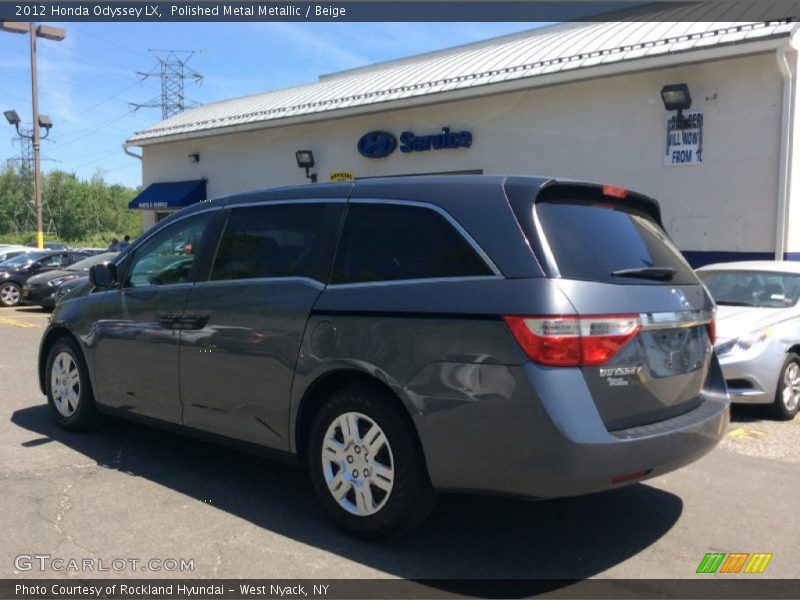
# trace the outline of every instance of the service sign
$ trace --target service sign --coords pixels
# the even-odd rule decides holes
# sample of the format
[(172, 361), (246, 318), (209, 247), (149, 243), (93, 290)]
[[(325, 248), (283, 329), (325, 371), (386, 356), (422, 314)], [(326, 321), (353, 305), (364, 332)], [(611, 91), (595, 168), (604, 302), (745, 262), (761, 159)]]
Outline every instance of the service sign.
[(703, 112), (690, 112), (683, 115), (686, 121), (684, 128), (677, 128), (676, 115), (668, 116), (666, 126), (666, 148), (664, 159), (664, 166), (681, 166), (702, 164), (703, 160), (702, 134), (703, 128)]

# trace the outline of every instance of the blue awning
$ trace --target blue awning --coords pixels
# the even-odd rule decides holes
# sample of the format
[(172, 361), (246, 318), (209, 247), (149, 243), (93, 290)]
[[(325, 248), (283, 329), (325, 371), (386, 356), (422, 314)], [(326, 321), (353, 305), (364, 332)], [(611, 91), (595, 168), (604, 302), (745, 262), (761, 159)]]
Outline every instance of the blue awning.
[(206, 179), (185, 181), (152, 183), (141, 193), (129, 202), (128, 207), (132, 209), (178, 209), (206, 199)]

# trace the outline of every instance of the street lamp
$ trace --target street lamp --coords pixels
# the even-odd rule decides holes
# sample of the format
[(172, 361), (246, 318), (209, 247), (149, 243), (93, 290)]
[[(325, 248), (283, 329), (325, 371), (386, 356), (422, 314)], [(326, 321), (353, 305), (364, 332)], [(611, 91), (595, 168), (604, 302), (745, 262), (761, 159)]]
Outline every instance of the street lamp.
[[(45, 115), (40, 115), (38, 109), (37, 59), (36, 38), (40, 37), (54, 41), (60, 41), (65, 39), (66, 33), (63, 28), (10, 21), (0, 21), (0, 30), (14, 33), (29, 34), (30, 38), (31, 71), (32, 93), (33, 131), (30, 137), (33, 143), (34, 157), (34, 187), (35, 205), (37, 220), (37, 245), (40, 249), (44, 247), (40, 154), (40, 143), (39, 128), (45, 128), (45, 134), (42, 139), (46, 138), (52, 126), (52, 120)], [(10, 110), (3, 113), (10, 124), (15, 126), (18, 134), (22, 135), (19, 129), (20, 119), (16, 111)]]

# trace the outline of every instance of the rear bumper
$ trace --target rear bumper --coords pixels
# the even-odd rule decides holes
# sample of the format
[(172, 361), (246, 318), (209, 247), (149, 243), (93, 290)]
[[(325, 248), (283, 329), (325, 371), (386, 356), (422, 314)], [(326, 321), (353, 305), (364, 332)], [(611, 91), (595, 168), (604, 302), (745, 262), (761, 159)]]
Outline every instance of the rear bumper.
[(610, 433), (604, 426), (582, 377), (572, 369), (545, 368), (531, 363), (517, 367), (494, 365), (462, 365), (461, 369), (477, 371), (471, 379), (483, 390), (463, 385), (465, 378), (442, 372), (438, 382), (457, 381), (463, 391), (470, 388), (469, 398), (455, 398), (456, 389), (446, 390), (447, 400), (417, 393), (422, 387), (413, 382), (405, 389), (419, 410), (415, 418), (433, 485), (440, 490), (463, 490), (543, 498), (579, 495), (610, 489), (663, 474), (695, 461), (713, 449), (724, 436), (729, 420), (729, 402), (718, 365), (715, 359), (701, 404), (688, 413), (653, 424)]

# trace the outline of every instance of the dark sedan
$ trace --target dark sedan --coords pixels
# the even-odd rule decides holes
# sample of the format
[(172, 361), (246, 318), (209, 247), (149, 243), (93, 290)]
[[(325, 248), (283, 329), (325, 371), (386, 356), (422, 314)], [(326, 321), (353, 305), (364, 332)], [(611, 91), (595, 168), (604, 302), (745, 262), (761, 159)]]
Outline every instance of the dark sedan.
[(66, 282), (82, 277), (88, 276), (89, 269), (96, 264), (107, 263), (117, 256), (117, 252), (109, 252), (92, 256), (79, 261), (64, 269), (51, 270), (31, 276), (24, 285), (22, 289), (22, 303), (39, 305), (45, 308), (53, 308), (57, 301), (59, 287)]
[(47, 251), (45, 252), (34, 252), (19, 256), (5, 262), (0, 270), (0, 306), (10, 307), (18, 305), (22, 297), (22, 289), (28, 279), (38, 274), (57, 269), (62, 269), (87, 257), (88, 254), (70, 251)]

